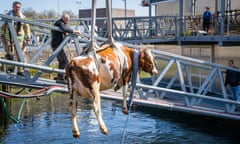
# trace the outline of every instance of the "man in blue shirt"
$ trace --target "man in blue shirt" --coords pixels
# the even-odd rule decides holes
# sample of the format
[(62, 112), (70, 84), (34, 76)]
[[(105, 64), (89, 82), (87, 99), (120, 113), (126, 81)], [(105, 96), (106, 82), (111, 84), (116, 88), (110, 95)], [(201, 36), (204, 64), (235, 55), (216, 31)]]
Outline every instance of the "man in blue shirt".
[(210, 23), (212, 18), (212, 15), (210, 11), (210, 6), (209, 8), (207, 5), (206, 10), (203, 14), (203, 30), (207, 32), (208, 32)]

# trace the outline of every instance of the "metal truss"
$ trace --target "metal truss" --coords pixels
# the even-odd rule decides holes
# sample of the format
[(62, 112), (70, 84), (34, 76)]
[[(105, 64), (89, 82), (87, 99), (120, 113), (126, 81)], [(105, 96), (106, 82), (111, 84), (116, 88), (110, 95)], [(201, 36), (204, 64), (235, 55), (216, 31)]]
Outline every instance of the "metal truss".
[[(224, 85), (224, 71), (231, 68), (208, 62), (161, 51), (153, 50), (154, 55), (158, 66), (159, 74), (155, 77), (150, 77), (152, 81), (142, 79), (137, 84), (139, 96), (139, 99), (151, 101), (154, 100), (171, 100), (173, 107), (178, 110), (202, 113), (203, 110), (207, 110), (209, 115), (217, 115), (222, 112), (221, 116), (226, 118), (240, 119), (236, 114), (235, 109), (240, 106), (240, 102), (229, 99), (229, 94)], [(51, 25), (43, 23), (43, 20), (34, 21), (21, 19), (0, 14), (0, 21), (8, 23), (14, 43), (16, 46), (17, 52), (20, 58), (20, 61), (11, 61), (0, 58), (0, 63), (10, 65), (21, 66), (25, 67), (25, 73), (29, 73), (24, 78), (16, 75), (2, 72), (0, 74), (0, 80), (2, 84), (5, 84), (38, 88), (50, 85), (60, 85), (49, 79), (44, 79), (40, 77), (43, 72), (50, 73), (60, 73), (64, 74), (64, 71), (56, 68), (51, 68), (50, 65), (56, 57), (59, 51), (70, 45), (74, 46), (75, 54), (76, 56), (84, 53), (84, 49), (88, 43), (91, 33), (91, 28), (89, 27), (90, 19), (73, 19), (73, 21), (78, 21), (79, 25), (75, 26), (77, 28), (82, 27), (83, 31), (81, 36), (73, 35), (68, 35), (60, 45), (57, 50), (50, 54), (48, 58), (44, 60), (41, 64), (37, 63), (46, 48), (49, 48), (49, 43), (51, 38), (50, 34), (51, 30), (60, 30)], [(151, 18), (143, 17), (135, 18), (113, 18), (113, 34), (116, 40), (120, 40), (125, 44), (134, 48), (138, 48), (138, 47), (125, 42), (142, 43), (147, 43), (158, 42), (161, 40), (165, 42), (181, 39), (176, 37), (176, 17), (155, 17)], [(39, 44), (35, 46), (37, 50), (27, 62), (24, 57), (16, 36), (16, 32), (12, 25), (12, 21), (18, 21), (30, 24), (33, 37), (35, 37), (40, 34), (43, 34), (43, 37)], [(98, 35), (96, 35), (97, 42), (100, 43), (106, 40), (106, 38), (98, 36), (102, 34), (103, 30), (96, 29)], [(36, 69), (37, 73), (31, 75), (28, 69)], [(127, 23), (122, 28), (119, 24), (124, 24)], [(104, 24), (104, 19), (99, 19)], [(49, 20), (44, 21), (49, 23)], [(238, 71), (240, 70), (232, 69)]]

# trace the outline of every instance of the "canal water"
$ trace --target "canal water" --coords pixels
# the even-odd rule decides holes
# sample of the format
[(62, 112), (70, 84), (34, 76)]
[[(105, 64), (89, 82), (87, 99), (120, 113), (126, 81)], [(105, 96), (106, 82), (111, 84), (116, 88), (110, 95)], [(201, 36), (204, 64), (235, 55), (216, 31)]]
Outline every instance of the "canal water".
[[(28, 99), (22, 113), (22, 124), (15, 124), (10, 121), (4, 122), (1, 117), (0, 134), (0, 144), (71, 144), (75, 143), (90, 144), (120, 144), (121, 142), (125, 144), (184, 144), (225, 144), (240, 143), (240, 127), (231, 122), (221, 121), (213, 119), (175, 112), (153, 109), (141, 106), (135, 106), (129, 116), (122, 114), (121, 109), (121, 103), (119, 102), (108, 100), (102, 100), (102, 108), (103, 118), (107, 127), (108, 127), (109, 133), (107, 136), (102, 134), (99, 129), (97, 121), (91, 107), (91, 102), (83, 98), (79, 97), (78, 116), (78, 122), (81, 133), (81, 137), (77, 139), (72, 137), (72, 131), (70, 115), (68, 111), (68, 96), (63, 94), (55, 94), (55, 95), (43, 97), (39, 100), (33, 99)], [(14, 99), (11, 108), (12, 114), (16, 116), (22, 100), (20, 99)]]

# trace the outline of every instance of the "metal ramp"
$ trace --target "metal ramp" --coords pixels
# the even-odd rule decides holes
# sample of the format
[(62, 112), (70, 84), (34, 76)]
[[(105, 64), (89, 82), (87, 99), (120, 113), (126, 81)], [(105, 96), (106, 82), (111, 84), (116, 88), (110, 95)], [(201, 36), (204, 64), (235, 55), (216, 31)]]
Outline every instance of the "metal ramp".
[[(161, 51), (154, 50), (155, 56), (159, 65), (160, 72), (158, 76), (153, 78), (150, 85), (140, 84), (142, 83), (137, 84), (140, 94), (140, 98), (148, 100), (156, 106), (160, 107), (164, 107), (168, 109), (210, 116), (223, 118), (227, 119), (231, 119), (240, 120), (240, 111), (235, 111), (239, 106), (240, 102), (233, 100), (231, 100), (229, 91), (227, 91), (224, 85), (224, 77), (226, 69), (231, 69), (231, 68), (213, 63), (192, 58), (177, 55)], [(240, 71), (236, 69), (232, 69), (232, 70)]]
[[(208, 62), (192, 58), (177, 55), (157, 50), (153, 50), (154, 55), (158, 66), (159, 74), (154, 77), (149, 77), (144, 79), (140, 79), (137, 85), (137, 92), (134, 99), (134, 103), (142, 105), (148, 106), (198, 114), (236, 120), (240, 120), (240, 112), (234, 110), (240, 106), (240, 102), (229, 99), (229, 93), (224, 86), (224, 71), (231, 68)], [(47, 93), (55, 91), (67, 92), (65, 84), (57, 84), (54, 80), (40, 77), (43, 73), (64, 73), (64, 71), (51, 66), (56, 56), (61, 49), (71, 49), (74, 55), (79, 55), (83, 52), (88, 42), (88, 37), (91, 36), (87, 33), (83, 33), (83, 37), (79, 37), (75, 35), (68, 35), (65, 39), (57, 49), (57, 50), (51, 53), (48, 53), (48, 57), (41, 59), (44, 54), (46, 55), (45, 50), (50, 48), (49, 44), (51, 37), (50, 30), (54, 29), (59, 30), (50, 25), (35, 21), (24, 20), (0, 14), (1, 19), (0, 20), (8, 23), (14, 42), (16, 46), (17, 52), (20, 57), (20, 62), (6, 60), (2, 58), (0, 60), (1, 65), (12, 65), (25, 67), (26, 77), (17, 76), (13, 73), (0, 72), (0, 80), (1, 84), (14, 85), (21, 87), (26, 87), (39, 89), (50, 86), (57, 86), (59, 87)], [(40, 44), (36, 46), (36, 50), (29, 60), (25, 60), (17, 40), (15, 31), (11, 24), (13, 20), (31, 24), (31, 30), (36, 34), (44, 34), (43, 38)], [(121, 98), (118, 93), (113, 94), (108, 92), (102, 92), (102, 97), (106, 98), (120, 100)], [(97, 39), (99, 43), (100, 43), (106, 39), (98, 36)], [(125, 44), (136, 49), (142, 46), (135, 46), (130, 44), (124, 43)], [(30, 73), (32, 69), (36, 70), (36, 73)], [(40, 59), (42, 63), (37, 63)], [(70, 44), (72, 48), (68, 48)]]
[[(208, 62), (196, 59), (181, 56), (161, 51), (153, 50), (158, 67), (160, 71), (157, 77), (146, 78), (140, 79), (137, 85), (138, 92), (136, 94), (133, 100), (135, 104), (142, 105), (149, 107), (165, 109), (172, 111), (177, 111), (196, 114), (200, 115), (233, 120), (240, 120), (240, 112), (238, 109), (236, 112), (236, 108), (240, 106), (240, 101), (231, 100), (229, 91), (227, 91), (224, 85), (224, 76), (226, 69), (231, 69), (231, 68)], [(114, 92), (102, 92), (102, 97), (113, 99), (121, 100), (121, 94), (114, 94)], [(232, 69), (238, 71), (240, 70)]]

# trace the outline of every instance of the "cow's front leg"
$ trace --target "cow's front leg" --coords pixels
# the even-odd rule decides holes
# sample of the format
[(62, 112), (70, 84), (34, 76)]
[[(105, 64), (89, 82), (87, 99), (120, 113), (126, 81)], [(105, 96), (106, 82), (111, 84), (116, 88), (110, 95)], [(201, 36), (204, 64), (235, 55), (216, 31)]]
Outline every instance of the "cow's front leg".
[(80, 137), (80, 133), (78, 128), (77, 119), (76, 112), (77, 114), (77, 91), (73, 91), (72, 96), (70, 96), (71, 98), (70, 97), (69, 109), (71, 113), (72, 123), (72, 131), (73, 137), (79, 138)]
[(122, 107), (122, 111), (124, 114), (128, 114), (127, 100), (127, 85), (124, 85), (122, 88), (123, 98)]
[(92, 91), (93, 97), (93, 108), (98, 121), (101, 132), (106, 135), (108, 134), (108, 131), (102, 118), (101, 107), (101, 100), (99, 92), (97, 89), (93, 89)]

